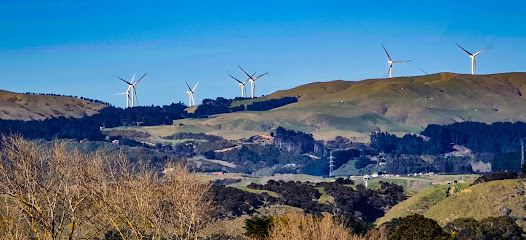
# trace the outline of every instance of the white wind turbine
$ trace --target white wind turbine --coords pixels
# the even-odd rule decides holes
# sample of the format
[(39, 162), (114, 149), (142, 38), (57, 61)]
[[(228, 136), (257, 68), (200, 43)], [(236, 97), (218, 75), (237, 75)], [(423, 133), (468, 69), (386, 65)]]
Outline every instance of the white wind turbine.
[(117, 95), (126, 95), (126, 108), (129, 108), (130, 92), (129, 89), (131, 87), (128, 87), (127, 91), (126, 89), (126, 92), (114, 94)]
[(388, 58), (388, 65), (389, 63), (388, 73), (386, 74), (386, 78), (388, 74), (391, 79), (392, 77), (392, 69), (393, 63), (397, 63), (408, 62), (412, 60), (402, 60), (398, 61), (392, 60), (392, 59), (388, 53), (385, 47), (382, 45), (383, 48)]
[(486, 51), (486, 49), (476, 52), (478, 53), (472, 54), (462, 47), (457, 43), (456, 45), (464, 51), (470, 56), (472, 65), (472, 75), (475, 75), (476, 69), (476, 61), (475, 57), (481, 53), (485, 51)]
[(137, 82), (133, 83), (133, 82), (135, 75), (133, 76), (131, 82), (129, 82), (119, 77), (116, 77), (129, 85), (128, 86), (127, 92), (130, 92), (127, 94), (131, 94), (131, 107), (134, 107), (135, 105), (135, 101), (139, 101), (138, 100), (136, 92), (135, 87), (147, 74), (146, 72)]
[(187, 94), (189, 94), (189, 107), (193, 107), (191, 106), (195, 105), (194, 98), (193, 94), (198, 84), (197, 82), (193, 89), (191, 88), (190, 87), (188, 83), (186, 82), (185, 82), (188, 88)]
[(269, 73), (267, 72), (258, 76), (254, 78), (254, 77), (249, 75), (246, 71), (239, 66), (238, 67), (250, 78), (248, 79), (251, 83), (251, 98), (254, 98), (255, 85), (255, 81), (261, 77)]
[[(128, 89), (127, 87), (126, 92), (114, 94), (117, 95), (126, 95), (126, 108), (129, 108), (130, 106), (130, 91), (131, 85), (128, 85)], [(135, 79), (135, 74), (133, 74), (132, 81), (131, 79), (130, 83), (133, 83), (133, 79)], [(117, 77), (118, 78), (122, 80), (121, 78)], [(125, 83), (128, 84), (128, 82)]]
[[(245, 85), (250, 79), (250, 78), (248, 79), (244, 82), (242, 82), (236, 78), (229, 74), (229, 76), (239, 83), (239, 84), (241, 87), (241, 96), (243, 99), (246, 95), (246, 90)], [(250, 77), (252, 77), (257, 73), (255, 73)]]

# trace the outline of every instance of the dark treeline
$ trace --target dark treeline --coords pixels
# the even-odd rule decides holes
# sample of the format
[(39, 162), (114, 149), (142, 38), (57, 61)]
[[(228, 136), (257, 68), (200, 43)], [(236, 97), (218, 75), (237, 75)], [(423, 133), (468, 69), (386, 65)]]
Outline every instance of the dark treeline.
[(111, 104), (106, 102), (94, 99), (87, 98), (83, 97), (79, 97), (70, 95), (64, 95), (48, 93), (37, 93), (27, 92), (23, 94), (32, 95), (37, 95), (50, 96), (69, 97), (80, 99), (86, 101), (97, 104), (101, 104), (113, 107)]
[[(516, 172), (509, 172), (499, 171), (499, 172), (488, 174), (481, 176), (470, 185), (474, 185), (487, 182), (500, 180), (513, 179), (518, 179), (520, 175)], [(526, 173), (524, 173), (520, 176), (524, 178)]]
[(210, 115), (226, 113), (242, 111), (264, 111), (269, 110), (283, 106), (292, 103), (297, 102), (297, 98), (293, 97), (286, 97), (278, 99), (272, 99), (264, 101), (253, 102), (253, 103), (246, 106), (242, 104), (238, 106), (232, 107), (232, 101), (248, 99), (244, 98), (227, 99), (219, 97), (214, 100), (212, 99), (203, 99), (202, 104), (197, 107), (194, 113), (194, 117), (206, 117)]
[(507, 216), (501, 216), (484, 218), (480, 220), (476, 220), (472, 218), (459, 218), (450, 222), (443, 228), (435, 221), (418, 214), (414, 214), (401, 218), (397, 218), (383, 224), (376, 229), (370, 231), (365, 235), (372, 239), (387, 239), (391, 240), (414, 239), (438, 239), (449, 240), (453, 239), (460, 240), (484, 240), (488, 239), (511, 240), (519, 240), (524, 239), (522, 230), (513, 219)]
[(372, 222), (381, 217), (393, 206), (406, 199), (406, 195), (404, 192), (404, 188), (398, 185), (385, 182), (380, 182), (381, 186), (379, 190), (366, 189), (363, 185), (359, 184), (355, 189), (336, 183), (319, 183), (318, 185), (323, 187), (326, 193), (334, 198), (335, 205), (332, 211), (340, 215), (350, 215), (361, 221)]
[(177, 133), (170, 136), (163, 137), (166, 139), (177, 140), (193, 139), (196, 140), (215, 141), (213, 142), (220, 141), (226, 141), (225, 139), (220, 136), (204, 134), (205, 133), (198, 133), (180, 132), (182, 133)]
[(382, 132), (371, 134), (371, 147), (379, 151), (386, 153), (420, 155), (432, 155), (446, 153), (452, 151), (451, 145), (461, 145), (470, 149), (475, 153), (503, 153), (520, 151), (520, 141), (526, 137), (526, 123), (520, 122), (513, 123), (509, 122), (499, 122), (491, 124), (476, 122), (463, 122), (446, 125), (438, 125), (434, 124), (430, 125), (421, 133), (424, 137), (408, 134), (401, 138), (391, 134)]
[[(349, 150), (334, 151), (333, 155), (334, 159), (333, 158), (334, 163), (333, 164), (335, 168), (336, 169), (340, 167), (346, 163), (350, 160), (357, 158), (361, 156), (361, 151), (358, 149), (347, 149)], [(357, 168), (361, 168), (359, 167), (357, 166)]]
[(12, 120), (0, 120), (0, 133), (7, 134), (16, 133), (21, 134), (27, 138), (32, 139), (40, 138), (49, 140), (56, 138), (81, 139), (96, 140), (94, 141), (104, 140), (105, 136), (101, 133), (100, 128), (107, 128), (111, 127), (140, 125), (149, 126), (167, 124), (172, 124), (174, 120), (190, 116), (185, 110), (186, 106), (180, 103), (159, 107), (137, 107), (124, 109), (112, 107), (103, 108), (99, 113), (88, 117), (78, 118), (68, 118), (62, 117), (43, 120), (28, 121)]
[(230, 187), (226, 187), (221, 185), (214, 185), (211, 189), (211, 193), (216, 206), (220, 206), (220, 210), (215, 212), (218, 214), (214, 217), (221, 218), (233, 218), (238, 217), (244, 214), (254, 214), (256, 211), (256, 209), (264, 205), (269, 205), (276, 204), (278, 200), (277, 198), (271, 196), (267, 193), (263, 193), (259, 194), (249, 192), (241, 190), (237, 188)]
[[(121, 126), (135, 126), (139, 125), (144, 126), (167, 125), (173, 124), (173, 120), (197, 116), (201, 117), (219, 113), (241, 111), (246, 110), (243, 105), (236, 107), (230, 108), (231, 99), (219, 98), (215, 100), (205, 99), (194, 114), (190, 114), (185, 111), (187, 107), (181, 103), (173, 103), (169, 105), (162, 106), (143, 106), (123, 109), (114, 107), (101, 101), (81, 97), (80, 99), (96, 103), (109, 105), (97, 114), (91, 116), (80, 118), (67, 118), (63, 117), (41, 120), (28, 121), (12, 120), (0, 120), (0, 133), (7, 134), (16, 133), (21, 134), (27, 138), (32, 139), (40, 138), (49, 140), (54, 138), (83, 139), (97, 141), (102, 140), (106, 137), (100, 132), (100, 128), (111, 128)], [(62, 96), (57, 94), (41, 94), (39, 95), (58, 96)], [(240, 100), (239, 97), (233, 100)]]
[(296, 153), (300, 154), (307, 153), (315, 151), (315, 146), (317, 142), (314, 139), (312, 134), (307, 134), (299, 131), (287, 130), (280, 126), (276, 129), (276, 133), (271, 135), (275, 136), (274, 137), (274, 144), (278, 146), (278, 147), (287, 151)]
[(219, 97), (214, 100), (212, 99), (204, 99), (201, 105), (197, 106), (197, 107), (194, 113), (194, 117), (206, 117), (210, 115), (226, 113), (241, 111), (245, 111), (245, 106), (241, 105), (236, 107), (231, 107), (232, 102), (235, 100), (243, 100), (244, 98), (227, 99), (222, 97)]
[(282, 97), (284, 98), (276, 99), (272, 99), (265, 101), (255, 102), (251, 104), (247, 105), (246, 109), (249, 111), (265, 111), (269, 110), (283, 106), (293, 103), (297, 102), (299, 100), (295, 97)]
[[(265, 185), (252, 183), (246, 186), (251, 189), (272, 191), (280, 194), (279, 203), (300, 208), (307, 212), (312, 213), (330, 212), (337, 215), (353, 216), (354, 219), (364, 222), (372, 222), (381, 217), (393, 206), (406, 199), (404, 188), (398, 185), (384, 182), (380, 182), (381, 186), (378, 190), (367, 189), (362, 185), (357, 185), (356, 189), (342, 184), (348, 183), (342, 179), (336, 182), (327, 183), (319, 183), (315, 185), (308, 183), (288, 181), (290, 182), (269, 180)], [(323, 188), (326, 193), (334, 198), (334, 204), (329, 205), (317, 202), (322, 195), (317, 188)]]
[(462, 145), (477, 153), (489, 152), (494, 153), (509, 152), (520, 151), (520, 140), (526, 137), (526, 123), (522, 122), (510, 123), (512, 122), (497, 122), (489, 125), (484, 123), (476, 122), (463, 122), (443, 126), (434, 124), (427, 127), (421, 134), (428, 137), (435, 141), (438, 139), (454, 144)]
[(376, 150), (382, 152), (389, 154), (400, 154), (423, 155), (432, 155), (450, 152), (452, 149), (449, 141), (440, 135), (434, 136), (427, 140), (417, 135), (407, 134), (401, 138), (391, 134), (382, 132), (372, 133), (370, 138), (371, 140), (371, 147)]

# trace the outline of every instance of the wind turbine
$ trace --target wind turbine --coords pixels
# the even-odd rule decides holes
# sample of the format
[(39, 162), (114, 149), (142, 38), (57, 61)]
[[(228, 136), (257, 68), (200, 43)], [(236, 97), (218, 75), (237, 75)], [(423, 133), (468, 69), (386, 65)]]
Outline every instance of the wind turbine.
[(195, 104), (193, 94), (198, 84), (197, 82), (193, 89), (191, 88), (190, 87), (188, 83), (186, 82), (185, 82), (188, 88), (187, 94), (189, 94), (189, 107), (191, 107)]
[[(229, 76), (239, 83), (239, 84), (241, 87), (241, 97), (244, 98), (246, 94), (245, 84), (250, 80), (250, 78), (248, 79), (244, 82), (242, 82), (236, 78), (229, 74)], [(257, 73), (255, 73), (250, 77), (252, 77)]]
[(128, 87), (127, 91), (126, 89), (126, 92), (114, 94), (117, 95), (126, 95), (126, 108), (129, 108), (130, 92), (129, 89), (131, 87)]
[(462, 47), (457, 43), (456, 45), (464, 51), (470, 56), (472, 64), (472, 75), (475, 75), (476, 67), (476, 61), (475, 57), (481, 53), (485, 51), (486, 51), (486, 49), (476, 52), (478, 53), (472, 54)]
[(135, 101), (139, 102), (138, 101), (138, 100), (136, 92), (135, 87), (147, 74), (146, 72), (137, 82), (133, 83), (133, 82), (135, 75), (133, 76), (131, 82), (129, 82), (119, 77), (116, 77), (129, 85), (128, 86), (127, 93), (128, 91), (131, 93), (131, 97), (132, 107), (136, 106), (135, 105)]
[(267, 72), (258, 76), (254, 78), (252, 77), (254, 76), (251, 76), (243, 69), (239, 66), (238, 67), (250, 78), (248, 79), (251, 83), (251, 98), (254, 98), (255, 85), (255, 81), (261, 77), (267, 74), (269, 73)]
[(392, 69), (393, 63), (397, 63), (408, 62), (412, 60), (392, 60), (392, 59), (384, 46), (382, 45), (383, 48), (388, 58), (388, 65), (389, 63), (388, 73), (386, 74), (386, 78), (388, 74), (391, 79), (392, 77)]

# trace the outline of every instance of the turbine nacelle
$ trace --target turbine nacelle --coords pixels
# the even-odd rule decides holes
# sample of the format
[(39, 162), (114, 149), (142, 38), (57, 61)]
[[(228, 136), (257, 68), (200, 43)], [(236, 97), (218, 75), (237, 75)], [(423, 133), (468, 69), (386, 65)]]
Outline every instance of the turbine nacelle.
[(251, 98), (254, 98), (255, 86), (255, 81), (265, 75), (269, 73), (267, 72), (258, 76), (254, 78), (255, 72), (252, 76), (247, 73), (244, 69), (239, 66), (238, 67), (245, 73), (249, 79), (246, 81), (250, 81), (251, 83)]
[[(135, 87), (147, 74), (146, 72), (138, 81), (134, 83), (135, 75), (135, 73), (132, 77), (131, 81), (129, 82), (119, 77), (116, 77), (125, 83), (128, 84), (128, 89), (126, 90), (127, 100), (127, 108), (130, 107), (129, 103), (130, 97), (131, 99), (131, 107), (134, 107), (136, 100), (138, 103), (138, 100), (136, 92)], [(131, 98), (130, 96), (131, 94)]]
[(191, 106), (195, 105), (195, 102), (193, 94), (198, 84), (197, 82), (193, 89), (191, 88), (190, 87), (188, 83), (186, 82), (185, 82), (188, 88), (188, 91), (185, 93), (189, 94), (189, 107), (193, 107)]
[(484, 49), (479, 51), (474, 54), (471, 53), (462, 47), (457, 43), (456, 45), (469, 55), (472, 63), (472, 75), (474, 75), (476, 71), (476, 56), (483, 52), (487, 50), (488, 49)]

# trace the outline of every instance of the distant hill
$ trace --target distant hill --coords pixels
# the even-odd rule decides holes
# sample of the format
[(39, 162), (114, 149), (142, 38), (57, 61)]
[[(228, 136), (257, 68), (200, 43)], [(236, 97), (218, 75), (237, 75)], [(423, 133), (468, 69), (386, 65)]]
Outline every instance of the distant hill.
[(457, 218), (464, 217), (471, 217), (479, 220), (486, 217), (495, 216), (501, 216), (500, 209), (505, 206), (511, 210), (510, 216), (518, 218), (517, 224), (526, 230), (526, 220), (522, 217), (526, 216), (526, 200), (525, 196), (526, 188), (526, 184), (525, 180), (517, 179), (507, 180), (493, 181), (472, 186), (461, 190), (455, 189), (455, 185), (450, 185), (430, 188), (422, 191), (392, 208), (379, 222), (380, 224), (393, 218), (401, 217), (416, 213), (422, 214), (426, 217), (436, 220), (439, 224), (443, 225)]
[(192, 125), (204, 132), (221, 135), (243, 136), (259, 132), (266, 132), (278, 126), (311, 133), (318, 139), (328, 139), (339, 135), (349, 137), (366, 142), (371, 131), (388, 131), (394, 133), (418, 133), (429, 124), (446, 124), (465, 121), (477, 121), (489, 123), (499, 121), (526, 121), (526, 73), (506, 73), (486, 75), (469, 75), (450, 73), (439, 73), (430, 75), (381, 79), (373, 79), (353, 82), (349, 81), (339, 81), (311, 83), (288, 90), (279, 91), (264, 97), (233, 102), (233, 105), (248, 104), (254, 101), (261, 101), (286, 97), (298, 97), (298, 102), (265, 112), (240, 112), (217, 115), (209, 119), (196, 121), (185, 121), (184, 124)]
[(40, 95), (24, 94), (0, 90), (0, 118), (8, 120), (23, 120), (27, 121), (32, 120), (41, 120), (56, 117), (69, 117), (78, 118), (95, 114), (100, 110), (106, 107), (106, 105), (92, 103), (87, 101), (71, 97), (61, 96)]

